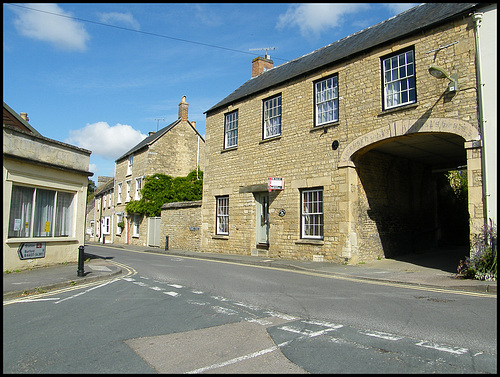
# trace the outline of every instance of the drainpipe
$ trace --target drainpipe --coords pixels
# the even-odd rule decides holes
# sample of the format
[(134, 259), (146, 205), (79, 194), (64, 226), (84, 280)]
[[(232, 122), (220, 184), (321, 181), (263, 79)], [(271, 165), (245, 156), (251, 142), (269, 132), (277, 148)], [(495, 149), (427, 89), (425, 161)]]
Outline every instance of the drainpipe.
[(199, 152), (200, 140), (200, 136), (198, 136), (197, 141), (197, 156), (196, 177), (198, 181), (199, 179), (198, 175), (199, 159)]
[(480, 45), (480, 34), (479, 30), (481, 21), (483, 16), (483, 12), (474, 12), (472, 15), (472, 19), (474, 23), (475, 31), (475, 43), (476, 71), (478, 102), (479, 131), (482, 143), (481, 158), (482, 180), (483, 202), (483, 217), (484, 225), (488, 225), (487, 198), (486, 174), (485, 153), (484, 124), (483, 113), (483, 90), (482, 92), (483, 85), (481, 72)]

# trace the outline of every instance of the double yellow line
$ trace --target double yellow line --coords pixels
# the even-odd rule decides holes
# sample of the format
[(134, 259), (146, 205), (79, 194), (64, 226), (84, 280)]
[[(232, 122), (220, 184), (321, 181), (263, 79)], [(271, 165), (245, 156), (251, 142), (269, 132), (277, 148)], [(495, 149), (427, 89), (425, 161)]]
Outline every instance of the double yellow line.
[[(79, 284), (74, 285), (62, 288), (55, 289), (44, 293), (32, 294), (28, 296), (11, 299), (3, 302), (3, 306), (9, 305), (15, 303), (27, 301), (37, 301), (39, 298), (41, 302), (43, 298), (53, 296), (58, 294), (77, 290), (92, 287), (103, 283), (104, 282), (115, 279), (119, 278), (115, 276), (110, 276), (109, 278), (99, 279), (95, 281)], [(122, 277), (126, 277), (131, 276), (137, 274), (137, 271), (133, 268), (129, 266), (113, 261), (108, 261), (110, 262), (126, 271)]]

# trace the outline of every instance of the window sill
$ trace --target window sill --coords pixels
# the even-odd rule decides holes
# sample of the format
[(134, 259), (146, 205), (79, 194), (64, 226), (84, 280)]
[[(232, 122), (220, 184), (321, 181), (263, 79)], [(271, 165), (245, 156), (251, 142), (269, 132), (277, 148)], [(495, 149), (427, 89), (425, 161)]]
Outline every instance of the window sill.
[(232, 151), (237, 150), (237, 146), (233, 146), (235, 147), (226, 148), (220, 151), (221, 154)]
[(261, 144), (277, 140), (281, 139), (281, 135), (277, 135), (279, 136), (275, 136), (259, 141), (259, 144)]
[(320, 245), (324, 245), (324, 240), (314, 239), (301, 239), (295, 241), (295, 244), (303, 244)]
[(418, 107), (418, 105), (417, 103), (413, 103), (413, 104), (404, 105), (399, 107), (393, 108), (387, 110), (383, 110), (376, 116), (379, 117), (380, 117), (397, 112), (407, 110), (412, 110)]
[(329, 128), (339, 126), (340, 122), (341, 121), (337, 121), (335, 122), (334, 122), (318, 126), (313, 126), (310, 130), (310, 132), (320, 131), (320, 130), (326, 133)]
[(219, 239), (228, 240), (229, 238), (229, 236), (227, 235), (212, 235), (212, 239)]
[(10, 238), (5, 241), (7, 244), (28, 243), (33, 243), (54, 242), (79, 242), (78, 238), (72, 237), (42, 237), (38, 238)]

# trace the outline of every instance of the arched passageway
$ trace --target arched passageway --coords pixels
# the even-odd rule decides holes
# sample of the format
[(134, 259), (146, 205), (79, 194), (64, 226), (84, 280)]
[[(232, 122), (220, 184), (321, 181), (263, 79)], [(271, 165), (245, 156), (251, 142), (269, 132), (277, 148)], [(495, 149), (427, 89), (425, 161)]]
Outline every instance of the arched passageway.
[[(422, 121), (416, 120), (399, 121), (360, 137), (348, 145), (343, 152), (338, 171), (343, 172), (350, 189), (343, 206), (346, 210), (346, 223), (343, 227), (345, 239), (343, 256), (355, 260), (371, 259), (377, 256), (392, 258), (401, 258), (417, 253), (454, 247), (462, 247), (458, 252), (468, 254), (468, 239), (472, 231), (469, 227), (468, 218), (470, 214), (471, 228), (482, 222), (480, 214), (475, 209), (482, 208), (482, 197), (477, 197), (477, 186), (481, 184), (474, 177), (477, 171), (479, 136), (477, 130), (468, 123), (455, 120), (430, 118)], [(449, 185), (443, 173), (458, 169), (469, 177), (469, 195), (462, 201), (450, 201)]]

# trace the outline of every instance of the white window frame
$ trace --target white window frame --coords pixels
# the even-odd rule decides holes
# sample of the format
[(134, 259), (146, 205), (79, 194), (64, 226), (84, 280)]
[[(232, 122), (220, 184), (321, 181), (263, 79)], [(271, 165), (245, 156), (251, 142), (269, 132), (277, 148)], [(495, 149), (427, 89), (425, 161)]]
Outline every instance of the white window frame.
[(216, 198), (216, 235), (229, 235), (229, 196), (221, 196)]
[(131, 180), (127, 180), (126, 183), (126, 197), (125, 202), (129, 202), (131, 199), (130, 195), (131, 185)]
[(135, 200), (140, 200), (141, 196), (141, 191), (140, 193), (142, 186), (142, 179), (140, 178), (136, 178), (135, 181), (136, 181), (135, 196)]
[(306, 239), (315, 239), (322, 240), (324, 236), (323, 232), (324, 228), (324, 214), (323, 209), (324, 205), (323, 198), (323, 188), (315, 188), (313, 189), (305, 189), (301, 190), (301, 238)]
[(107, 208), (106, 207), (107, 201), (107, 197), (105, 193), (103, 195), (103, 209)]
[(314, 82), (315, 98), (314, 96), (315, 104), (315, 126), (320, 126), (331, 123), (338, 122), (339, 120), (339, 103), (338, 80), (338, 74), (330, 77)]
[(117, 192), (118, 190), (117, 197), (117, 204), (120, 204), (122, 201), (122, 183), (118, 183), (118, 188)]
[(115, 216), (117, 216), (116, 227), (116, 233), (117, 235), (121, 235), (122, 231), (122, 228), (118, 226), (119, 223), (124, 221), (123, 219), (123, 215), (124, 214), (120, 213)]
[(414, 103), (416, 103), (416, 84), (414, 51), (411, 49), (390, 56), (386, 58), (382, 59), (382, 74), (384, 85), (383, 100), (384, 110), (386, 110)]
[(105, 216), (104, 218), (103, 216), (102, 227), (102, 234), (105, 235), (109, 235), (110, 233), (110, 216)]
[(133, 158), (134, 156), (132, 155), (128, 157), (127, 172), (126, 174), (127, 176), (132, 174), (133, 162)]
[[(76, 193), (47, 188), (19, 185), (13, 185), (11, 195), (11, 204), (9, 209), (8, 238), (20, 238), (53, 239), (75, 237)], [(21, 204), (21, 208), (14, 206), (19, 206), (20, 202), (13, 197), (14, 192), (17, 188), (33, 190), (28, 196), (24, 195), (24, 200)], [(49, 198), (49, 201), (45, 201), (47, 205), (43, 207), (37, 206), (39, 198), (37, 193), (40, 191), (48, 193), (53, 193), (53, 198)], [(72, 196), (68, 204), (63, 195)], [(39, 228), (35, 229), (35, 224), (39, 224)], [(45, 215), (38, 211), (46, 211)], [(44, 208), (47, 207), (48, 213)], [(63, 200), (62, 204), (59, 199)], [(44, 231), (48, 228), (48, 232)]]
[(225, 149), (230, 148), (236, 147), (238, 144), (238, 116), (239, 118), (238, 109), (225, 115), (225, 128), (224, 147)]
[(133, 218), (133, 237), (139, 237), (140, 235), (140, 223), (141, 215), (134, 215)]
[(281, 135), (281, 128), (282, 120), (281, 116), (282, 112), (282, 98), (281, 94), (279, 94), (263, 101), (263, 139), (266, 139), (279, 136)]

